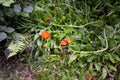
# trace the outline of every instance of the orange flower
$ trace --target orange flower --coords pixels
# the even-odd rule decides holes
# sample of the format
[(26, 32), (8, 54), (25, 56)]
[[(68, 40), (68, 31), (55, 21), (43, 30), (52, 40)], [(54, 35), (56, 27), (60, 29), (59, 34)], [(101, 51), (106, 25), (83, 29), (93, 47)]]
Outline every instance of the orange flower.
[(69, 43), (73, 42), (72, 41), (72, 39), (68, 38), (63, 39)]
[(48, 17), (48, 18), (45, 19), (45, 22), (48, 23), (52, 20)]
[(42, 31), (41, 34), (42, 39), (47, 39), (51, 37), (51, 36), (50, 32), (46, 31)]
[(88, 77), (88, 80), (93, 80), (93, 77), (95, 76), (91, 75)]
[(69, 38), (65, 38), (60, 42), (59, 46), (66, 46), (73, 41)]
[(59, 45), (60, 46), (67, 46), (68, 44), (68, 42), (64, 40), (62, 40)]

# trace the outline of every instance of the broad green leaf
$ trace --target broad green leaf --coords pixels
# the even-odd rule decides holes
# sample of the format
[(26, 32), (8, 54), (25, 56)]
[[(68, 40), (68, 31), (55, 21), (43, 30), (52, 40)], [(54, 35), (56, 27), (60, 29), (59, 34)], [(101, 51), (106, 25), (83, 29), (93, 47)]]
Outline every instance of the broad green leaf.
[(11, 33), (15, 31), (16, 30), (12, 27), (9, 27), (4, 30), (4, 31), (8, 33)]
[(24, 12), (29, 13), (33, 11), (33, 6), (26, 6), (23, 10)]
[(77, 56), (78, 55), (73, 54), (71, 55), (70, 56), (68, 63), (69, 64), (75, 60), (76, 60)]
[(7, 38), (7, 34), (3, 32), (0, 32), (0, 41), (1, 41)]
[(106, 78), (107, 74), (107, 70), (104, 68), (102, 68), (102, 77), (101, 75), (102, 79), (103, 80)]
[(12, 27), (0, 26), (0, 31), (4, 31), (5, 32), (10, 33), (15, 31), (16, 30)]
[(20, 5), (21, 4), (15, 4), (14, 7), (14, 12), (18, 12), (17, 13), (21, 12), (21, 8), (22, 9)]
[(9, 7), (10, 5), (10, 4), (14, 3), (14, 0), (0, 0), (0, 4), (2, 4), (4, 6)]

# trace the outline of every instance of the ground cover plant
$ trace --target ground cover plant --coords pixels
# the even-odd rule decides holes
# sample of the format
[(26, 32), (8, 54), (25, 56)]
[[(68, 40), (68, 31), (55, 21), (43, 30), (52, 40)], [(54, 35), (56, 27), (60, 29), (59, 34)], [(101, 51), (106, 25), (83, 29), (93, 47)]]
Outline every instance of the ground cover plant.
[[(9, 58), (20, 52), (25, 54), (24, 59), (28, 62), (31, 72), (31, 76), (26, 76), (34, 80), (88, 80), (93, 80), (91, 79), (98, 80), (119, 80), (120, 78), (120, 72), (119, 74), (120, 68), (120, 33), (120, 2), (116, 0), (117, 1), (111, 0), (101, 0), (97, 1), (93, 0), (89, 1), (84, 0), (78, 1), (80, 0), (63, 0), (59, 1), (49, 0), (40, 0), (42, 1), (37, 1), (32, 12), (30, 13), (28, 17), (24, 18), (23, 16), (22, 20), (24, 21), (21, 25), (17, 26), (16, 30), (22, 34), (20, 34), (16, 33), (16, 37), (15, 36), (16, 41), (10, 44), (7, 49), (11, 51), (7, 57), (8, 58)], [(11, 76), (12, 79), (26, 79), (25, 76), (21, 75), (21, 76), (12, 73)], [(22, 73), (27, 75), (28, 72), (29, 74), (29, 69), (27, 68), (24, 73), (21, 71)], [(22, 45), (25, 48), (21, 48)], [(17, 37), (18, 35), (21, 37)]]

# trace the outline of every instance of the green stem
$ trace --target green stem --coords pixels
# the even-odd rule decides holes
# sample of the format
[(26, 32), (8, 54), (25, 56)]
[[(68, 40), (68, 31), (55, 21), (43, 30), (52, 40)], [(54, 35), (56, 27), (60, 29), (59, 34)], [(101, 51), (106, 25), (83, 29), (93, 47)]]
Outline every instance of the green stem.
[(104, 36), (106, 44), (106, 47), (100, 50), (94, 51), (79, 51), (73, 50), (71, 47), (70, 50), (76, 53), (99, 53), (104, 51), (108, 49), (108, 43), (107, 38), (105, 33), (105, 29), (104, 32)]
[(90, 24), (97, 23), (95, 22), (89, 22), (89, 23), (82, 25), (78, 26), (70, 24), (72, 25), (69, 25), (65, 24), (67, 25), (61, 25), (53, 23), (52, 25), (57, 26), (66, 27), (67, 26), (76, 28), (76, 27), (80, 28), (84, 28), (86, 26)]

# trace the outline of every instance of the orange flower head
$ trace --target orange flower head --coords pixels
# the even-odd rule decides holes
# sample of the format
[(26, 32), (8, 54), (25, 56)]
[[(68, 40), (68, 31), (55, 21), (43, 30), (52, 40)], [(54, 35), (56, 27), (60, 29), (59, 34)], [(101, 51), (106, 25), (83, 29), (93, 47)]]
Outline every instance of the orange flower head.
[(73, 41), (69, 38), (65, 38), (60, 42), (59, 46), (66, 46)]
[(67, 41), (69, 44), (72, 43), (72, 39), (70, 38), (64, 38), (63, 40)]
[(68, 44), (68, 42), (64, 40), (62, 40), (59, 45), (60, 46), (67, 46)]
[(88, 80), (93, 80), (93, 77), (95, 76), (91, 75), (88, 77)]
[(48, 23), (52, 20), (48, 17), (48, 18), (45, 19), (45, 22)]
[(47, 39), (51, 37), (51, 36), (50, 32), (46, 31), (42, 31), (41, 34), (42, 39)]

